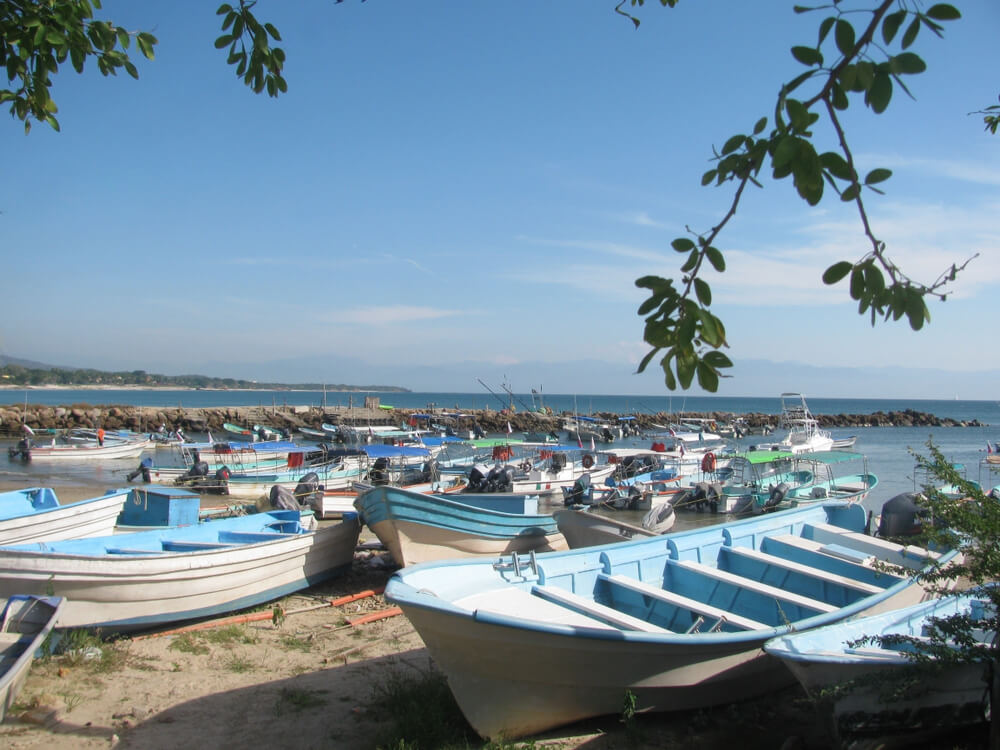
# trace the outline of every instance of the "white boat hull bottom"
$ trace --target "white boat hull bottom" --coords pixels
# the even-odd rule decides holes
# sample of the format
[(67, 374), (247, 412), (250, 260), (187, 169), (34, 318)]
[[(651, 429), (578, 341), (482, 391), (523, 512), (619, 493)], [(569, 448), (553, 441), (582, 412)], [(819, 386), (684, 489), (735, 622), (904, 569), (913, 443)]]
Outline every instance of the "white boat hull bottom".
[(537, 553), (569, 549), (568, 543), (562, 534), (546, 535), (523, 535), (512, 538), (499, 539), (472, 535), (467, 531), (452, 531), (435, 526), (407, 521), (394, 520), (377, 522), (370, 528), (378, 538), (384, 540), (389, 551), (395, 561), (402, 567), (435, 560), (504, 555), (514, 552), (519, 554), (533, 551)]
[(128, 496), (128, 492), (121, 492), (84, 503), (71, 504), (46, 511), (0, 521), (0, 545), (9, 545), (111, 535)]
[[(626, 690), (637, 697), (637, 711), (673, 711), (692, 710), (754, 698), (794, 683), (794, 677), (779, 661), (764, 654), (762, 645), (776, 630), (751, 632), (745, 641), (695, 644), (681, 633), (672, 639), (652, 636), (647, 648), (636, 648), (637, 643), (622, 640), (621, 631), (613, 627), (593, 627), (594, 620), (582, 616), (580, 624), (568, 624), (566, 610), (516, 589), (471, 596), (454, 604), (475, 611), (472, 627), (466, 619), (441, 615), (421, 607), (409, 607), (405, 612), (445, 675), (458, 704), (473, 728), (483, 737), (514, 739), (591, 717), (622, 713)], [(512, 611), (510, 602), (490, 608), (490, 598), (518, 596), (517, 610), (520, 616), (566, 623), (566, 635), (492, 624), (505, 619), (500, 610)], [(879, 603), (865, 614), (890, 610), (920, 601), (925, 592), (916, 584)]]

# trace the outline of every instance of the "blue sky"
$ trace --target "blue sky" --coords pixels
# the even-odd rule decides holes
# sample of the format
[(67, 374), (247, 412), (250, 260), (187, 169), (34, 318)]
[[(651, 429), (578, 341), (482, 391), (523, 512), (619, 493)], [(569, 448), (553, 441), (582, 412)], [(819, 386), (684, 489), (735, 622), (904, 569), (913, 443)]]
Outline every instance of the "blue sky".
[[(526, 391), (544, 371), (546, 392), (666, 394), (659, 370), (632, 375), (645, 350), (635, 278), (650, 273), (676, 277), (679, 257), (668, 245), (688, 227), (705, 232), (723, 216), (731, 191), (699, 186), (713, 148), (772, 112), (777, 86), (802, 71), (787, 50), (813, 41), (819, 15), (794, 16), (791, 2), (683, 2), (672, 11), (647, 2), (639, 30), (613, 12), (614, 1), (390, 2), (260, 0), (256, 14), (281, 30), (289, 92), (276, 100), (251, 94), (212, 43), (220, 31), (213, 3), (190, 1), (104, 2), (104, 17), (159, 37), (155, 62), (137, 61), (141, 78), (102, 78), (91, 63), (81, 77), (67, 65), (54, 85), (62, 133), (0, 119), (6, 179), (0, 191), (0, 235), (6, 278), (0, 354), (66, 365), (305, 382), (381, 382), (424, 390), (478, 391), (472, 372)], [(844, 286), (824, 289), (819, 276), (833, 261), (857, 259), (866, 249), (855, 209), (828, 198), (811, 210), (784, 180), (751, 192), (718, 243), (727, 257), (728, 272), (710, 279), (737, 366), (721, 393), (768, 396), (788, 389), (835, 397), (837, 386), (776, 382), (772, 391), (741, 375), (740, 361), (812, 366), (929, 368), (941, 372), (922, 386), (925, 397), (951, 397), (962, 375), (1000, 370), (1000, 350), (992, 333), (1000, 268), (1000, 141), (969, 113), (998, 101), (994, 56), (1000, 9), (994, 1), (962, 3), (963, 20), (948, 25), (943, 41), (923, 32), (917, 48), (930, 70), (907, 81), (916, 101), (898, 91), (888, 112), (876, 118), (855, 103), (845, 119), (863, 172), (881, 165), (895, 170), (884, 197), (869, 198), (871, 216), (892, 257), (920, 281), (931, 281), (948, 266), (980, 253), (945, 304), (931, 303), (932, 325), (916, 335), (903, 323), (873, 327), (857, 314)], [(871, 396), (894, 395), (894, 387), (873, 382)], [(991, 392), (961, 393), (964, 398), (997, 398)]]

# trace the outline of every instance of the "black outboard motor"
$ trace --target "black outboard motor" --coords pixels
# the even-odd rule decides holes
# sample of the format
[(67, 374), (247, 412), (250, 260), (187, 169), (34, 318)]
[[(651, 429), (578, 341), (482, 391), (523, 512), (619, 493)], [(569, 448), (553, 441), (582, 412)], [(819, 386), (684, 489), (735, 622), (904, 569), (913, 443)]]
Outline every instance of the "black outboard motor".
[(389, 482), (389, 464), (386, 458), (380, 456), (374, 463), (369, 473), (369, 479), (373, 485), (387, 485)]
[(911, 536), (920, 533), (929, 510), (917, 504), (917, 493), (907, 492), (895, 496), (883, 504), (878, 528), (877, 536), (885, 538)]
[(564, 489), (564, 504), (568, 506), (576, 504), (591, 505), (593, 497), (592, 498), (591, 478), (589, 472), (585, 472), (574, 483), (571, 489)]
[(301, 508), (293, 493), (286, 488), (280, 485), (272, 485), (269, 495), (269, 501), (272, 508), (282, 510), (294, 510), (299, 511)]
[(489, 471), (485, 466), (478, 465), (474, 465), (470, 471), (467, 486), (467, 491), (472, 492), (487, 492), (487, 478)]
[(481, 439), (486, 437), (486, 433), (478, 423), (475, 423), (472, 428), (475, 439)]
[(565, 454), (561, 453), (554, 453), (551, 458), (551, 471), (556, 472), (566, 467), (567, 460)]
[(310, 472), (299, 479), (293, 494), (298, 503), (303, 506), (307, 506), (315, 509), (320, 506), (322, 498), (323, 488), (320, 484), (318, 475), (314, 472)]
[(511, 490), (513, 483), (513, 470), (510, 466), (497, 465), (491, 469), (486, 478), (487, 492), (506, 492)]
[(777, 486), (771, 487), (769, 497), (764, 504), (764, 510), (766, 511), (775, 509), (785, 498), (790, 487), (787, 483), (781, 481)]
[(151, 475), (152, 459), (146, 456), (140, 463), (138, 467), (127, 475), (127, 481), (132, 481), (141, 474), (143, 483), (149, 483), (151, 480)]
[(605, 427), (606, 428), (602, 428), (602, 435), (603, 439), (607, 442), (613, 442), (614, 438), (612, 433), (609, 428)]
[(423, 464), (421, 477), (423, 482), (436, 482), (440, 480), (440, 470), (435, 460), (429, 459)]
[(31, 460), (31, 453), (32, 441), (27, 436), (18, 441), (16, 445), (8, 448), (8, 455), (10, 459), (20, 458), (22, 461), (27, 462)]

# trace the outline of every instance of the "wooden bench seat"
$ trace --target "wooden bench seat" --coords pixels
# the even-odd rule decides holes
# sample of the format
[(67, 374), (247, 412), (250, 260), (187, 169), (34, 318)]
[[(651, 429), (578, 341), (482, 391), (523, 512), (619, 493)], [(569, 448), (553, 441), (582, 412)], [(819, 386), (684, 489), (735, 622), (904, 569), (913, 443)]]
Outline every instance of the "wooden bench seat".
[(106, 553), (112, 555), (160, 555), (164, 554), (164, 550), (158, 550), (135, 548), (106, 548)]
[(553, 586), (535, 585), (532, 589), (532, 593), (543, 598), (608, 623), (622, 629), (656, 633), (663, 633), (668, 631), (644, 620), (632, 616), (573, 593), (565, 589)]
[(895, 559), (893, 561), (909, 567), (921, 567), (929, 561), (939, 558), (941, 554), (913, 545), (903, 545), (884, 539), (857, 532), (853, 532), (830, 524), (815, 523), (806, 525), (805, 529), (811, 530), (813, 540), (841, 544), (881, 558), (888, 556)]
[(231, 548), (237, 545), (232, 543), (189, 540), (168, 540), (164, 539), (161, 543), (164, 551), (186, 551), (209, 550)]
[(834, 573), (756, 550), (748, 547), (733, 546), (721, 548), (728, 554), (757, 561), (770, 566), (801, 574), (833, 584), (841, 586), (868, 595), (883, 592), (883, 588)]
[(657, 587), (627, 576), (600, 574), (599, 579), (607, 581), (611, 585), (618, 586), (641, 594), (648, 597), (695, 613), (706, 617), (724, 621), (736, 627), (746, 630), (753, 630), (770, 629), (772, 626), (754, 620), (670, 591)]
[(732, 573), (689, 560), (678, 560), (671, 563), (709, 578), (728, 583), (773, 599), (790, 603), (808, 609), (824, 613), (830, 613), (836, 611), (840, 607), (828, 603), (790, 592)]

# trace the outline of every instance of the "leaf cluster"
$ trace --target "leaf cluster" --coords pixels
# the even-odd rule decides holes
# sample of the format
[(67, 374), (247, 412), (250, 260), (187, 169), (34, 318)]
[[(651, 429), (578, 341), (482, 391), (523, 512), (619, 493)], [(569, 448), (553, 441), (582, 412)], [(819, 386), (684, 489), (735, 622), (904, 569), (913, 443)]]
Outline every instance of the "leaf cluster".
[(94, 11), (101, 8), (101, 0), (40, 0), (36, 2), (1, 0), (0, 5), (0, 65), (7, 73), (8, 88), (0, 90), (0, 103), (9, 102), (11, 115), (24, 122), (25, 132), (30, 132), (32, 120), (44, 122), (58, 132), (60, 126), (54, 114), (59, 110), (51, 96), (52, 77), (68, 59), (77, 74), (83, 72), (87, 59), (93, 57), (102, 76), (117, 75), (118, 69), (124, 69), (132, 78), (138, 78), (138, 70), (127, 54), (133, 38), (139, 51), (146, 59), (152, 60), (157, 39), (149, 32), (131, 32), (110, 22), (94, 19)]
[(270, 23), (260, 23), (252, 12), (257, 0), (240, 0), (237, 8), (225, 2), (217, 9), (216, 14), (222, 17), (222, 34), (214, 41), (217, 49), (228, 49), (227, 63), (236, 66), (236, 75), (257, 94), (266, 89), (269, 96), (276, 97), (281, 93), (287, 92), (287, 83), (281, 74), (285, 61), (285, 54), (283, 48), (270, 46), (269, 40), (281, 41), (280, 32)]

